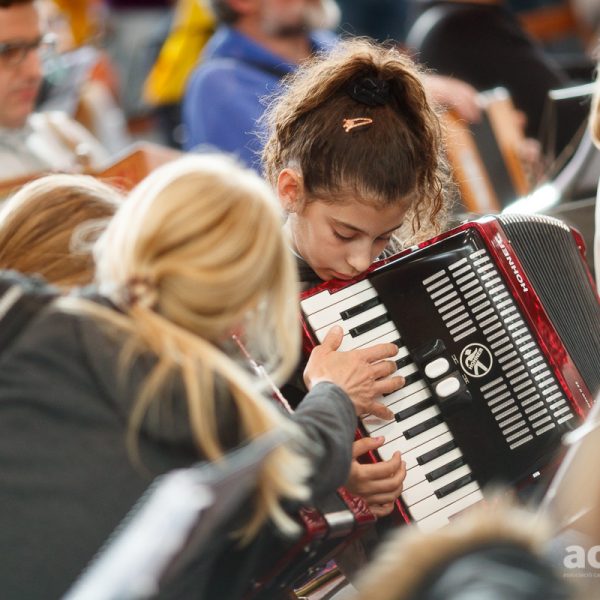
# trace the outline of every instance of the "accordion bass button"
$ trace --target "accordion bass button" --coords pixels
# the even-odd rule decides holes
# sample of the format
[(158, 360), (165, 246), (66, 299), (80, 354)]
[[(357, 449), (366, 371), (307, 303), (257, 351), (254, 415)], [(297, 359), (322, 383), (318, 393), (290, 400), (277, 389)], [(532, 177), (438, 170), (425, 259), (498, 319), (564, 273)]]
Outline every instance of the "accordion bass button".
[(424, 370), (425, 374), (428, 378), (432, 380), (436, 379), (440, 377), (450, 370), (450, 362), (445, 358), (441, 357), (432, 361), (425, 366)]
[(438, 397), (442, 398), (446, 398), (458, 392), (461, 386), (461, 382), (459, 380), (456, 376), (451, 376), (444, 379), (438, 383), (435, 387), (435, 392)]

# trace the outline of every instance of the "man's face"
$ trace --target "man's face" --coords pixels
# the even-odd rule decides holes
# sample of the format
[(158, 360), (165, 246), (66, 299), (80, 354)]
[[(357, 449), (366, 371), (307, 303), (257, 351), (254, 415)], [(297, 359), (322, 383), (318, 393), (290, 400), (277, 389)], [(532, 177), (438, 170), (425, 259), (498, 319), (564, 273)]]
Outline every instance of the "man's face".
[[(27, 52), (20, 64), (13, 64), (4, 56), (0, 52), (0, 127), (11, 128), (21, 128), (29, 115), (33, 110), (42, 79), (42, 72), (40, 56), (38, 51), (34, 49)], [(40, 39), (41, 31), (38, 13), (33, 3), (0, 8), (0, 44), (33, 44)]]
[(304, 35), (308, 31), (320, 28), (332, 28), (336, 26), (339, 19), (339, 9), (334, 0), (262, 0), (261, 5), (262, 26), (264, 31), (270, 35), (281, 36)]

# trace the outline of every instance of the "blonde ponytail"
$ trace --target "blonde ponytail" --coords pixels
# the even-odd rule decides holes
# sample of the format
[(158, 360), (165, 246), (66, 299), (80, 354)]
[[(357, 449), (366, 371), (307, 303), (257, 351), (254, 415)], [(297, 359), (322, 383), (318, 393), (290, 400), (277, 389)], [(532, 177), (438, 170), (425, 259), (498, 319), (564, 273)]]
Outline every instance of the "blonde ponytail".
[[(128, 364), (140, 352), (152, 352), (157, 362), (143, 383), (131, 415), (130, 432), (138, 433), (148, 412), (161, 405), (161, 391), (172, 376), (177, 374), (184, 387), (193, 439), (201, 454), (210, 460), (219, 460), (226, 451), (217, 433), (218, 386), (225, 385), (236, 408), (241, 444), (277, 427), (286, 431), (292, 440), (301, 440), (301, 431), (263, 396), (256, 382), (224, 352), (231, 334), (241, 328), (250, 351), (264, 363), (276, 381), (283, 382), (296, 364), (300, 343), (296, 275), (293, 261), (281, 233), (281, 219), (276, 201), (268, 187), (258, 176), (221, 156), (189, 156), (159, 168), (128, 196), (95, 248), (97, 282), (100, 290), (124, 309), (124, 315), (87, 301), (70, 298), (62, 304), (87, 313), (127, 334), (122, 356)], [(253, 512), (240, 535), (247, 542), (268, 517), (288, 533), (296, 526), (280, 507), (281, 498), (300, 500), (308, 498), (305, 483), (310, 468), (293, 442), (272, 452), (261, 469)]]

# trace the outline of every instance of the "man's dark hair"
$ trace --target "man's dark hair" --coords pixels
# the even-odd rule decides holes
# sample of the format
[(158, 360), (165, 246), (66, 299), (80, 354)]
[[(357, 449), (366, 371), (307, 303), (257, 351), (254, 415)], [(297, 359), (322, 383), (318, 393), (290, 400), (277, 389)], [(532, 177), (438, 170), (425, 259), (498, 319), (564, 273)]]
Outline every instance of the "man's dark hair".
[(13, 6), (29, 4), (33, 4), (34, 0), (0, 0), (0, 8), (9, 8)]
[[(217, 20), (221, 23), (232, 24), (236, 22), (239, 17), (239, 13), (232, 9), (228, 1), (229, 0), (209, 0), (209, 5)], [(0, 0), (1, 3), (5, 0)]]

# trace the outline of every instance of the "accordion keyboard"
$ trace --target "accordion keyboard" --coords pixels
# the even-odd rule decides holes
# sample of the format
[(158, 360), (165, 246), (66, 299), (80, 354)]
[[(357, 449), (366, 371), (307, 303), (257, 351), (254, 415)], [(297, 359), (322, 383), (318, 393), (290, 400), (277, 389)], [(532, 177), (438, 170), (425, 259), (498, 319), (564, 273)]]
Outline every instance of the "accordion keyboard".
[[(411, 519), (425, 530), (438, 529), (459, 513), (482, 499), (482, 487), (493, 480), (515, 484), (536, 474), (550, 458), (563, 432), (574, 426), (576, 418), (564, 390), (550, 366), (548, 355), (543, 351), (487, 249), (462, 243), (444, 264), (432, 259), (430, 269), (422, 263), (388, 264), (362, 280), (338, 289), (317, 291), (300, 301), (305, 320), (320, 343), (332, 325), (341, 325), (345, 334), (339, 350), (352, 350), (390, 341), (398, 346), (396, 374), (406, 377), (405, 387), (380, 399), (394, 412), (394, 420), (386, 421), (370, 416), (362, 419), (362, 434), (385, 437), (385, 443), (378, 451), (380, 460), (387, 460), (399, 449), (408, 468), (401, 500)], [(430, 247), (421, 254), (434, 252)]]
[[(369, 436), (384, 436), (386, 443), (377, 451), (382, 460), (387, 460), (397, 451), (401, 452), (407, 468), (402, 499), (412, 517), (424, 531), (441, 528), (454, 516), (482, 499), (482, 492), (442, 416), (427, 382), (421, 375), (398, 331), (369, 281), (364, 280), (333, 295), (326, 291), (306, 299), (302, 303), (302, 309), (318, 340), (322, 340), (332, 325), (339, 325), (345, 330), (340, 350), (351, 350), (389, 342), (395, 343), (399, 348), (395, 359), (398, 368), (394, 374), (404, 376), (407, 382), (403, 388), (381, 399), (394, 413), (394, 419), (388, 422), (371, 416), (362, 419), (363, 426)], [(444, 369), (449, 370), (451, 366), (443, 359), (436, 359), (425, 367), (442, 375)], [(451, 376), (442, 381), (449, 391), (458, 383)]]

